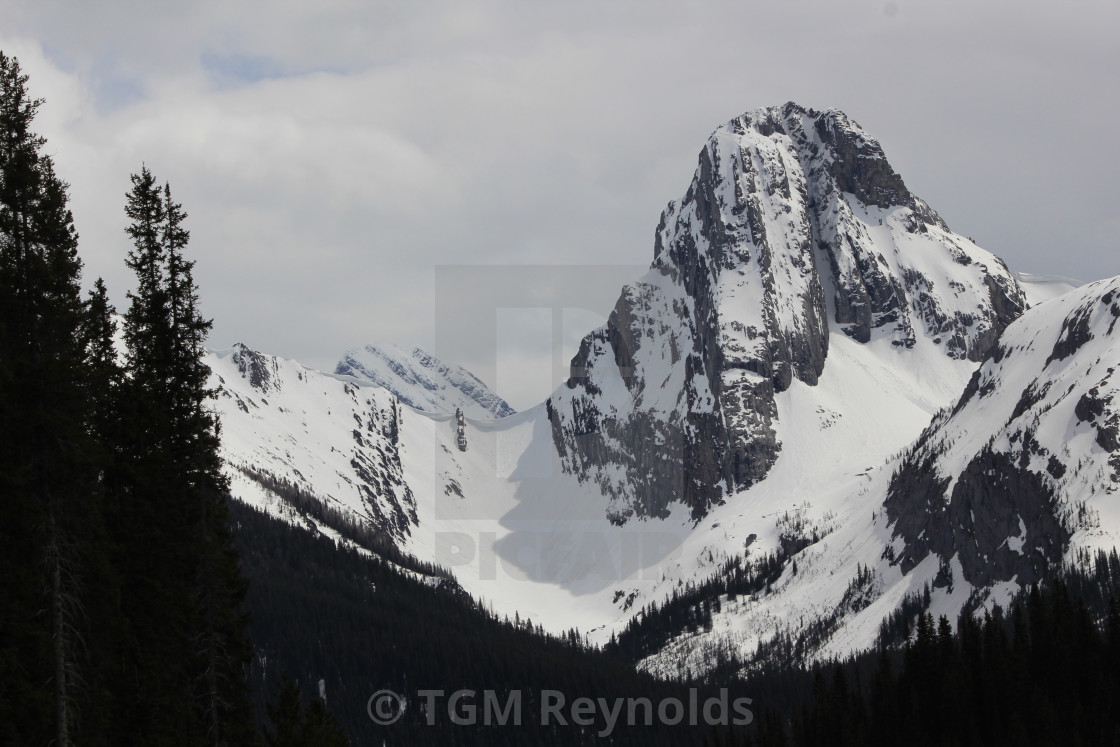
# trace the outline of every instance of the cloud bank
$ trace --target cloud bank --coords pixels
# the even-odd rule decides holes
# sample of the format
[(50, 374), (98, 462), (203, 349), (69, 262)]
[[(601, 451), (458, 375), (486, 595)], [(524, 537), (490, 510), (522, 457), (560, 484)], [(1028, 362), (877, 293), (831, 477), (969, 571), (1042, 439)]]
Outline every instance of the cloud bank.
[[(1120, 66), (1115, 4), (853, 2), (596, 2), (296, 3), (0, 2), (0, 47), (21, 59), (36, 95), (48, 100), (37, 123), (71, 188), (88, 281), (103, 274), (120, 306), (131, 281), (125, 268), (124, 200), (129, 174), (145, 163), (172, 186), (188, 212), (204, 310), (216, 319), (212, 347), (239, 342), (328, 370), (344, 349), (375, 341), (433, 345), (436, 268), (448, 265), (641, 265), (649, 262), (659, 211), (687, 187), (700, 148), (712, 128), (745, 110), (792, 100), (818, 108), (839, 107), (876, 135), (910, 188), (937, 209), (950, 225), (1006, 259), (1013, 269), (1091, 279), (1115, 274), (1120, 224), (1114, 71)], [(545, 397), (554, 377), (516, 375), (517, 365), (539, 370), (542, 346), (507, 330), (539, 328), (505, 318), (501, 394), (522, 408)], [(607, 313), (615, 295), (604, 291), (598, 308)]]

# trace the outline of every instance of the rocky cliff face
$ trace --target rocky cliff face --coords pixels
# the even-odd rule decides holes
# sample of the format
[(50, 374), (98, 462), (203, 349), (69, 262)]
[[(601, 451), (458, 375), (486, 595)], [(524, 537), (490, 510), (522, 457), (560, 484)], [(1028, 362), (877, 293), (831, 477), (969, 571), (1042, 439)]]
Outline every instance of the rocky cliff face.
[(952, 232), (929, 206), (911, 194), (887, 161), (879, 144), (839, 110), (820, 112), (791, 104), (747, 113), (718, 128), (700, 153), (698, 166), (686, 195), (666, 208), (656, 232), (653, 264), (647, 276), (624, 288), (607, 324), (585, 338), (573, 361), (570, 380), (547, 402), (554, 442), (565, 470), (597, 484), (608, 498), (608, 517), (621, 524), (631, 517), (665, 517), (679, 502), (697, 519), (728, 494), (764, 479), (782, 449), (774, 428), (777, 412), (774, 396), (798, 380), (813, 386), (825, 369), (830, 333), (840, 332), (861, 343), (894, 345), (902, 354), (923, 337), (952, 358), (979, 361), (1026, 305), (1022, 292), (1002, 261)]
[[(402, 408), (399, 400), (388, 391), (304, 368), (296, 362), (259, 353), (240, 343), (230, 350), (209, 352), (206, 361), (212, 372), (210, 384), (217, 392), (215, 408), (223, 423), (222, 450), (228, 473), (234, 480), (271, 480), (319, 499), (334, 510), (344, 510), (395, 542), (403, 542), (418, 522), (415, 497), (406, 480), (399, 447)], [(248, 489), (247, 496), (260, 491)]]
[(958, 403), (938, 416), (913, 447), (892, 480), (885, 505), (900, 552), (895, 560), (906, 572), (933, 552), (946, 562), (957, 556), (966, 580), (978, 587), (1015, 579), (1020, 585), (1038, 580), (1063, 557), (1076, 535), (1089, 544), (1101, 528), (1101, 516), (1111, 511), (1112, 495), (1120, 484), (1120, 380), (1114, 376), (1120, 362), (1117, 322), (1120, 317), (1120, 278), (1095, 282), (1030, 311), (1007, 330), (971, 381)]

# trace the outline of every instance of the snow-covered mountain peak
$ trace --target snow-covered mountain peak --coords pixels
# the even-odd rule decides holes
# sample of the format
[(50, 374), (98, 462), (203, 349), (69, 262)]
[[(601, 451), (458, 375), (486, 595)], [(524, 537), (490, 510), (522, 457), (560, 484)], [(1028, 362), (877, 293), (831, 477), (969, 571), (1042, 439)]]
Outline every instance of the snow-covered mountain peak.
[(460, 366), (445, 363), (418, 346), (410, 350), (394, 345), (370, 345), (363, 348), (347, 351), (335, 368), (335, 373), (371, 382), (390, 391), (404, 404), (424, 412), (450, 414), (460, 410), (468, 417), (479, 419), (501, 418), (516, 413), (513, 408), (475, 376)]
[(239, 342), (234, 345), (230, 350), (216, 355), (227, 356), (237, 370), (252, 388), (264, 393), (272, 391), (277, 391), (281, 384), (277, 372), (279, 367), (276, 357), (264, 355)]
[(572, 378), (550, 399), (555, 445), (567, 470), (599, 485), (611, 502), (607, 513), (620, 522), (631, 516), (666, 516), (670, 502), (683, 502), (697, 518), (731, 493), (763, 480), (780, 455), (775, 398), (796, 380), (815, 386), (827, 363), (830, 335), (839, 333), (892, 357), (892, 366), (923, 367), (932, 357), (980, 362), (1002, 330), (1026, 308), (1026, 298), (1002, 260), (952, 232), (931, 208), (909, 192), (875, 140), (839, 110), (820, 112), (791, 103), (747, 113), (720, 126), (704, 145), (688, 192), (664, 210), (657, 230), (651, 272), (624, 288), (606, 326), (586, 337), (572, 362)]
[(776, 134), (796, 138), (808, 135), (802, 142), (810, 143), (811, 156), (820, 158), (842, 191), (855, 195), (863, 204), (887, 208), (896, 206), (921, 207), (927, 220), (944, 227), (944, 223), (933, 211), (909, 192), (901, 177), (889, 163), (879, 142), (843, 112), (835, 108), (819, 111), (789, 101), (783, 106), (768, 107), (744, 113), (717, 129), (716, 134), (723, 130), (733, 135), (742, 137), (752, 132), (763, 138), (769, 138)]
[(406, 481), (397, 449), (403, 407), (393, 393), (369, 384), (307, 368), (295, 361), (262, 354), (240, 343), (229, 350), (208, 351), (206, 361), (211, 370), (210, 386), (218, 393), (215, 407), (222, 423), (222, 454), (237, 497), (271, 511), (283, 502), (276, 491), (294, 491), (354, 518), (395, 542), (403, 541), (418, 522), (414, 496)]

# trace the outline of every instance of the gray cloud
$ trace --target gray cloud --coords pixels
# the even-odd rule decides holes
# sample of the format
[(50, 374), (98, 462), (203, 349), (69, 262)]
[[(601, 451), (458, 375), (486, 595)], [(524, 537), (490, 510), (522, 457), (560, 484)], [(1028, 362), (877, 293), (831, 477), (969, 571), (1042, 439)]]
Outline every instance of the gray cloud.
[[(67, 3), (0, 0), (0, 47), (21, 57), (35, 92), (48, 100), (38, 124), (71, 187), (88, 279), (104, 274), (120, 305), (131, 280), (124, 269), (123, 200), (129, 174), (145, 162), (171, 184), (188, 211), (205, 310), (216, 318), (212, 345), (246, 344), (328, 368), (343, 349), (373, 341), (433, 344), (435, 267), (450, 264), (644, 264), (651, 258), (653, 232), (662, 206), (686, 189), (702, 142), (715, 126), (746, 109), (793, 100), (815, 107), (840, 107), (876, 135), (912, 190), (930, 202), (952, 226), (1023, 270), (1092, 279), (1116, 273), (1118, 152), (1112, 126), (1120, 114), (1113, 76), (1120, 63), (1115, 4), (852, 2), (623, 2), (319, 3)], [(510, 399), (523, 406), (534, 396), (531, 386)], [(600, 301), (603, 314), (614, 301), (607, 293)]]

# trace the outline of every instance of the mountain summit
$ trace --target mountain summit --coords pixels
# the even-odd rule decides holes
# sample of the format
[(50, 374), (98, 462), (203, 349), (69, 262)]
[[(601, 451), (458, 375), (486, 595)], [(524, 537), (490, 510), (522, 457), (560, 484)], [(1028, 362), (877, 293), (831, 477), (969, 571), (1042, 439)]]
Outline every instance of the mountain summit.
[[(719, 127), (706, 142), (688, 192), (661, 213), (650, 273), (624, 288), (607, 324), (583, 339), (567, 385), (549, 401), (555, 445), (566, 470), (601, 487), (610, 500), (609, 516), (620, 523), (632, 516), (667, 516), (670, 502), (683, 502), (697, 519), (725, 497), (766, 477), (783, 446), (775, 433), (776, 397), (796, 379), (814, 386), (826, 367), (831, 335), (839, 333), (861, 344), (896, 349), (896, 366), (917, 367), (927, 355), (978, 362), (1026, 306), (1024, 294), (1003, 261), (951, 231), (935, 211), (909, 191), (874, 139), (839, 110), (816, 111), (790, 103), (745, 114)], [(922, 355), (906, 355), (917, 347), (926, 348)]]

